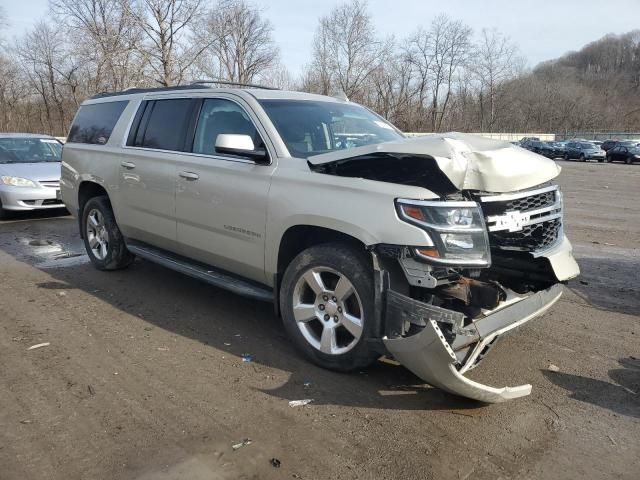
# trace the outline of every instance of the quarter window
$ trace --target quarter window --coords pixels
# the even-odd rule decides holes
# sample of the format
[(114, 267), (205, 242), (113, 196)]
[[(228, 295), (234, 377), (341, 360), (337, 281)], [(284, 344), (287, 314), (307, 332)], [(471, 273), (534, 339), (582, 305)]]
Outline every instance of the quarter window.
[(116, 101), (84, 105), (80, 107), (69, 133), (67, 143), (106, 144), (128, 101)]
[(237, 103), (223, 99), (206, 99), (203, 103), (200, 113), (194, 139), (193, 153), (216, 155), (215, 145), (218, 135), (223, 134), (239, 134), (251, 136), (256, 149), (265, 147), (254, 125), (244, 110)]

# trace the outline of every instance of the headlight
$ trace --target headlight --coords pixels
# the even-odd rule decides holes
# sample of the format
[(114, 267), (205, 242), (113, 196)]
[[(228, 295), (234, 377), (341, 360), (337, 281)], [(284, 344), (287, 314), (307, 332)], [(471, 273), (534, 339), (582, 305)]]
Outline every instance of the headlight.
[(3, 184), (19, 187), (36, 187), (35, 183), (31, 180), (20, 177), (8, 176), (2, 176), (1, 179)]
[(446, 202), (438, 201), (425, 201), (405, 199), (397, 199), (396, 204), (399, 216), (402, 220), (420, 227), (427, 231), (435, 244), (435, 248), (416, 248), (415, 252), (417, 256), (431, 263), (473, 267), (485, 267), (490, 265), (490, 254), (488, 242), (488, 236), (481, 210), (475, 202), (459, 201)]

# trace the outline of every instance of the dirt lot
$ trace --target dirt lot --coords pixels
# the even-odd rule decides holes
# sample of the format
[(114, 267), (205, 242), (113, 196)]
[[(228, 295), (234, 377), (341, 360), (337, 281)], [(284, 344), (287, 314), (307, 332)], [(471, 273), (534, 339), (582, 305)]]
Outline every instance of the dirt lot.
[[(496, 478), (559, 479), (638, 478), (640, 443), (640, 165), (563, 163), (561, 179), (567, 207), (567, 228), (584, 275), (570, 283), (561, 301), (546, 315), (503, 339), (473, 377), (494, 385), (532, 383), (532, 395), (506, 404), (485, 406), (427, 387), (403, 368), (385, 361), (364, 372), (346, 375), (324, 371), (307, 363), (292, 349), (269, 305), (240, 298), (141, 260), (127, 271), (102, 273), (87, 264), (73, 218), (21, 216), (0, 226), (0, 479), (285, 479), (473, 479)], [(314, 398), (310, 406), (290, 408), (288, 400)], [(27, 347), (44, 342), (51, 345), (31, 351)], [(245, 352), (253, 355), (253, 362), (242, 362)], [(270, 464), (273, 457), (280, 461), (279, 469)], [(252, 442), (234, 450), (246, 438)]]

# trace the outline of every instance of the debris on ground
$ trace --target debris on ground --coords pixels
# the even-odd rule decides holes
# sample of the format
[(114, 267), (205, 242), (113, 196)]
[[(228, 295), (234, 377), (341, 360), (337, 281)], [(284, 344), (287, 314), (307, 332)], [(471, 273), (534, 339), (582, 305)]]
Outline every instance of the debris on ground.
[(242, 442), (232, 445), (232, 449), (235, 451), (239, 449), (244, 446), (249, 445), (252, 443), (252, 440), (248, 438), (247, 438), (242, 441)]
[(160, 351), (169, 351), (169, 348), (167, 347), (158, 347), (157, 350)]
[(557, 366), (553, 364), (550, 364), (548, 368), (549, 371), (558, 372), (560, 371), (560, 368)]
[(613, 437), (611, 435), (607, 435), (607, 436), (611, 442), (612, 444), (612, 445), (616, 446), (617, 444)]
[(252, 362), (253, 358), (253, 356), (249, 353), (244, 353), (241, 355), (243, 362)]
[(312, 384), (311, 382), (304, 382), (303, 384), (304, 388), (310, 388)]
[(224, 345), (227, 346), (231, 346), (231, 343), (224, 342)]
[(67, 293), (63, 291), (61, 291), (57, 293), (58, 296), (63, 297), (67, 295)]
[(95, 389), (90, 385), (87, 386), (87, 387), (89, 394), (93, 396), (94, 394), (95, 396)]
[(50, 346), (50, 342), (44, 342), (46, 343), (42, 343), (30, 346), (27, 350), (34, 350), (39, 348), (46, 347)]
[(300, 400), (293, 400), (289, 402), (289, 406), (292, 407), (305, 406), (313, 402), (313, 399), (304, 399)]
[(275, 458), (271, 458), (270, 463), (274, 468), (280, 468), (281, 464), (281, 462), (279, 459)]
[(589, 285), (589, 282), (582, 280), (578, 281), (581, 283), (579, 284), (585, 285)]
[(20, 423), (23, 424), (30, 424), (33, 422), (30, 420), (24, 419), (26, 420), (21, 420)]

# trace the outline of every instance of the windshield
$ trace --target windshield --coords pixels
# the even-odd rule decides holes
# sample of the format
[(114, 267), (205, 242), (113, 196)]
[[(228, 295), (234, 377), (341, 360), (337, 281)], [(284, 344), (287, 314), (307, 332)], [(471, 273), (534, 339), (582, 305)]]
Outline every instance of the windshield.
[(336, 150), (347, 149), (401, 139), (405, 137), (390, 124), (377, 115), (358, 105), (319, 101), (275, 100), (262, 100), (261, 104), (273, 123), (292, 156), (304, 158)]
[(61, 158), (62, 145), (57, 140), (50, 138), (44, 138), (30, 137), (26, 138), (10, 137), (8, 138), (0, 138), (0, 163), (29, 163), (52, 162), (59, 162)]
[(598, 148), (596, 145), (588, 143), (581, 143), (579, 148), (592, 150)]

